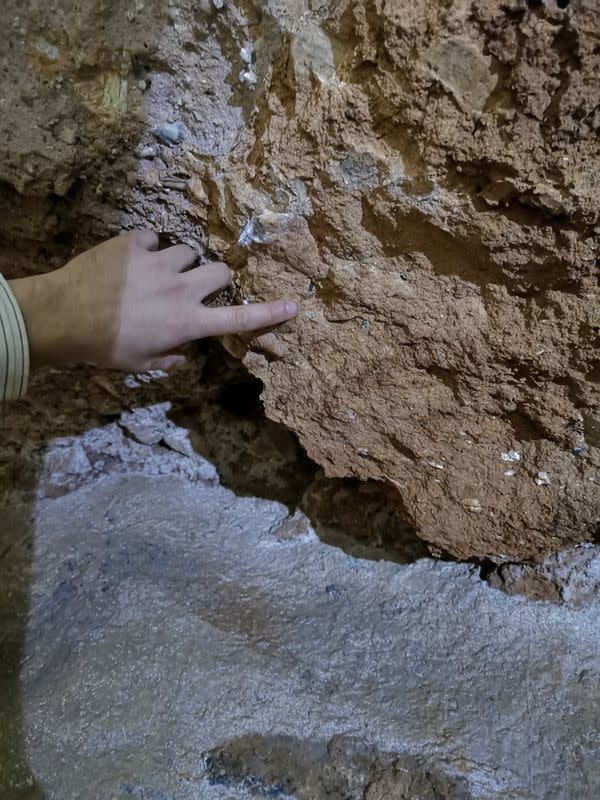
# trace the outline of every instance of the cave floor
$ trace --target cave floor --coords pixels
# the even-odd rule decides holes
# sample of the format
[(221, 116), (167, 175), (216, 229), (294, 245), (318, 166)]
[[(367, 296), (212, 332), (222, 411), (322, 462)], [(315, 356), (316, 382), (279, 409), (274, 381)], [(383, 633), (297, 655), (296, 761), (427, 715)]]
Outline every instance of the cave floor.
[(577, 611), (503, 594), (488, 586), (470, 566), (425, 558), (406, 564), (359, 559), (325, 543), (310, 529), (278, 536), (289, 509), (277, 502), (238, 496), (214, 481), (131, 473), (90, 480), (65, 496), (4, 508), (0, 539), (0, 680), (0, 796), (4, 798), (184, 800), (238, 798), (407, 798), (591, 799), (600, 796), (600, 617), (593, 607)]

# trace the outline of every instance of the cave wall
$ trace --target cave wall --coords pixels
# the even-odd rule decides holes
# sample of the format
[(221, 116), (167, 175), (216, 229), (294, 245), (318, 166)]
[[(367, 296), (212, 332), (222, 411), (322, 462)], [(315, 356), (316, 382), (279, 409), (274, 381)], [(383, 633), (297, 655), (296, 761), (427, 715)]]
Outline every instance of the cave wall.
[(235, 296), (248, 301), (285, 295), (301, 300), (298, 319), (249, 341), (231, 340), (225, 343), (263, 383), (266, 414), (289, 428), (328, 476), (379, 480), (394, 491), (401, 510), (431, 547), (460, 558), (529, 559), (597, 538), (600, 515), (600, 292), (598, 288), (600, 13), (596, 0), (457, 0), (450, 2), (275, 0), (259, 2), (137, 0), (24, 3), (8, 0), (0, 10), (5, 36), (0, 44), (3, 93), (0, 120), (0, 267), (10, 275), (55, 267), (71, 254), (124, 227), (151, 226), (168, 242), (189, 242), (203, 259), (219, 255), (236, 269)]

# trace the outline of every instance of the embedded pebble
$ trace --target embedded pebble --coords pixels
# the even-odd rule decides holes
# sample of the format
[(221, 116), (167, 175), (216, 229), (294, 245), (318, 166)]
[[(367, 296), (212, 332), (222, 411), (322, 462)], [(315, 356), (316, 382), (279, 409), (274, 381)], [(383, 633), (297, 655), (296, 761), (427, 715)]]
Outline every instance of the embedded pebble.
[(247, 246), (253, 242), (261, 244), (266, 243), (268, 239), (267, 231), (260, 221), (253, 219), (249, 219), (244, 226), (238, 239), (238, 244), (242, 246)]
[(516, 450), (510, 450), (500, 454), (501, 460), (508, 462), (519, 462), (521, 459), (521, 453)]
[(76, 142), (77, 138), (77, 131), (75, 127), (66, 124), (61, 126), (57, 133), (57, 138), (63, 142), (67, 144), (72, 145)]
[(481, 513), (483, 509), (480, 502), (477, 498), (466, 498), (461, 502), (468, 510), (474, 513)]
[(186, 189), (189, 184), (189, 180), (185, 178), (175, 177), (170, 176), (166, 176), (161, 179), (161, 185), (166, 188), (174, 190), (182, 191)]
[(60, 55), (60, 50), (55, 44), (51, 43), (41, 37), (35, 42), (34, 46), (37, 51), (51, 61), (56, 61)]
[(359, 448), (358, 447), (357, 452), (359, 456), (365, 458), (369, 456), (369, 449), (367, 448)]
[(179, 120), (173, 123), (166, 123), (156, 126), (153, 130), (154, 135), (162, 142), (170, 146), (178, 144), (185, 138), (185, 129), (183, 125)]
[(152, 159), (156, 157), (157, 153), (156, 149), (151, 146), (145, 146), (139, 148), (137, 152), (138, 157), (144, 159)]
[(246, 42), (240, 51), (240, 55), (243, 61), (248, 64), (252, 64), (256, 60), (254, 50), (250, 42)]
[(245, 83), (250, 87), (254, 87), (257, 82), (257, 77), (255, 72), (251, 68), (246, 70), (242, 70), (239, 74), (239, 78), (240, 82)]
[(535, 483), (540, 486), (546, 485), (550, 485), (550, 480), (548, 474), (544, 471), (538, 471), (535, 479)]

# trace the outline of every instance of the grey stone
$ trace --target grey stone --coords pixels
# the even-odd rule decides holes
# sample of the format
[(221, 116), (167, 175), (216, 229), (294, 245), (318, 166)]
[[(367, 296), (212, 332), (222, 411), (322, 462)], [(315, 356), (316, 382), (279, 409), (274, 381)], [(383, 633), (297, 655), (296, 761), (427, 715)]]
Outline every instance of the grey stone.
[(492, 60), (490, 56), (483, 55), (477, 48), (474, 43), (461, 37), (452, 37), (434, 42), (425, 54), (424, 59), (444, 86), (466, 102), (474, 109), (481, 111), (497, 83), (499, 78), (492, 72)]
[(600, 791), (598, 724), (600, 717), (600, 620), (594, 608), (577, 611), (493, 591), (470, 566), (422, 558), (409, 565), (357, 559), (323, 543), (309, 528), (300, 536), (278, 536), (289, 510), (277, 502), (238, 497), (225, 488), (169, 476), (130, 475), (96, 480), (67, 496), (4, 512), (0, 546), (2, 636), (2, 707), (6, 725), (0, 726), (0, 796), (10, 800), (36, 784), (49, 800), (78, 800), (83, 797), (176, 800), (271, 797), (305, 799), (470, 798), (481, 800), (593, 800)]

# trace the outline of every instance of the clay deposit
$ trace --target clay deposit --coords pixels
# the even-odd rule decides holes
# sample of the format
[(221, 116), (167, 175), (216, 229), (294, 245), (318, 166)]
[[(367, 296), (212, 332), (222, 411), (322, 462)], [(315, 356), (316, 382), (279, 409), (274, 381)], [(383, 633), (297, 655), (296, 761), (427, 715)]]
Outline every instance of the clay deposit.
[(203, 258), (218, 255), (235, 267), (237, 300), (292, 296), (302, 302), (298, 320), (247, 342), (229, 341), (228, 346), (263, 383), (266, 414), (292, 431), (328, 476), (381, 482), (412, 526), (433, 548), (460, 558), (529, 559), (598, 538), (600, 511), (600, 293), (598, 289), (599, 51), (600, 12), (594, 0), (410, 2), (188, 2), (84, 0), (71, 8), (64, 2), (22, 4), (9, 0), (0, 12), (7, 38), (0, 44), (5, 92), (0, 119), (0, 196), (3, 269), (24, 272), (55, 266), (74, 252), (123, 227), (153, 226), (169, 241), (189, 242)]

